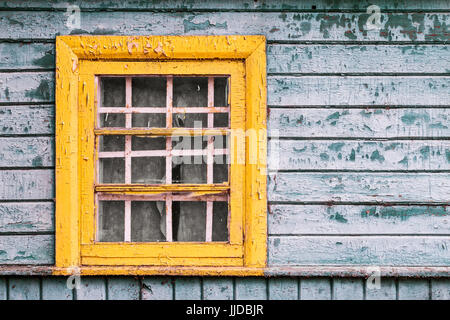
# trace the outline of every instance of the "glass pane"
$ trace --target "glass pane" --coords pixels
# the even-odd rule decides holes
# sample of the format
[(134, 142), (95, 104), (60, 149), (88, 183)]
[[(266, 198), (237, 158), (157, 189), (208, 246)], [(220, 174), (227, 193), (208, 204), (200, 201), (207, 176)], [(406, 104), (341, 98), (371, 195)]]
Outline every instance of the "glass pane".
[(205, 77), (173, 77), (173, 107), (207, 107), (208, 85), (208, 79)]
[(213, 183), (220, 183), (227, 182), (229, 181), (228, 176), (228, 171), (227, 156), (223, 155), (216, 155), (215, 157), (214, 155), (213, 174)]
[(125, 183), (125, 163), (124, 158), (100, 158), (99, 161), (99, 177), (100, 183)]
[(104, 113), (100, 114), (100, 127), (125, 127), (125, 114), (107, 113)]
[(206, 202), (183, 201), (179, 202), (173, 202), (173, 240), (182, 242), (184, 241), (189, 242), (193, 241), (204, 242), (206, 238)]
[(120, 136), (108, 135), (106, 136), (100, 136), (99, 139), (99, 147), (100, 151), (110, 152), (115, 151), (124, 151), (125, 140), (125, 136)]
[(214, 201), (213, 204), (213, 220), (212, 237), (212, 241), (228, 241), (228, 202), (219, 201)]
[(103, 242), (120, 242), (124, 241), (124, 201), (99, 201), (98, 208), (98, 241)]
[(166, 77), (138, 77), (132, 79), (132, 107), (166, 107)]
[(160, 184), (165, 183), (165, 167), (166, 161), (165, 157), (133, 157), (131, 161), (131, 183), (150, 184)]
[(121, 77), (100, 77), (101, 95), (101, 107), (125, 107), (125, 78)]
[(229, 127), (229, 114), (227, 113), (215, 113), (214, 116), (214, 127), (222, 128), (226, 128)]
[(173, 119), (172, 123), (173, 127), (196, 128), (207, 128), (207, 113), (176, 113), (178, 114), (173, 114)]
[(134, 127), (145, 128), (155, 127), (157, 128), (166, 127), (166, 114), (158, 113), (133, 113), (132, 116), (132, 126)]
[(207, 168), (206, 164), (203, 160), (203, 156), (182, 156), (180, 157), (173, 157), (173, 171), (172, 173), (173, 183), (207, 183), (206, 173), (207, 175)]
[(137, 136), (133, 136), (132, 139), (132, 150), (134, 151), (147, 150), (165, 150), (166, 148), (166, 138), (164, 137), (153, 137)]
[(166, 215), (165, 210), (165, 203), (161, 201), (131, 201), (131, 242), (154, 242), (165, 241), (166, 237), (165, 238), (166, 229), (165, 220)]
[(216, 77), (215, 79), (214, 77), (214, 106), (217, 107), (226, 107), (228, 104), (228, 78), (223, 77), (223, 78)]

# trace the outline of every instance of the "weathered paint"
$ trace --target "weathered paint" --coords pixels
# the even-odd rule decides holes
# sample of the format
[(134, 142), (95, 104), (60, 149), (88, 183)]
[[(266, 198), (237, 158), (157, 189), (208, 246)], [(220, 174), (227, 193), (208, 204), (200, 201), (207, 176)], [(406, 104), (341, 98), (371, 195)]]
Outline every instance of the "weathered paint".
[(53, 203), (49, 202), (0, 202), (0, 233), (4, 232), (54, 232), (54, 207)]
[(48, 135), (54, 133), (54, 106), (0, 106), (0, 121), (1, 125), (0, 130), (0, 136), (11, 135), (22, 135), (24, 136), (32, 134), (37, 135)]
[(5, 265), (50, 265), (54, 264), (54, 235), (0, 235), (0, 264)]

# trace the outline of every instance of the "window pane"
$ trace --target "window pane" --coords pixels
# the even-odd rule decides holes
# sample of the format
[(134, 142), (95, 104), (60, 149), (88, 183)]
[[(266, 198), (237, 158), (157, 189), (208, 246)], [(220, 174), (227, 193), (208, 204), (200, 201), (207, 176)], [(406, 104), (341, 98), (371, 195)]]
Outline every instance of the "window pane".
[(203, 156), (184, 156), (180, 157), (173, 157), (173, 171), (172, 175), (173, 179), (173, 183), (207, 183), (206, 173), (207, 175), (207, 168), (206, 164), (203, 160)]
[(166, 215), (165, 210), (165, 203), (161, 201), (131, 201), (131, 241), (136, 242), (154, 242), (165, 241), (166, 237), (165, 238), (166, 229), (165, 220)]
[(216, 201), (213, 204), (213, 216), (212, 237), (212, 241), (228, 241), (228, 202)]
[(132, 139), (132, 150), (140, 151), (141, 150), (165, 150), (166, 148), (166, 138), (164, 137), (153, 137), (137, 136), (133, 136)]
[(227, 113), (215, 113), (214, 116), (214, 127), (222, 128), (226, 128), (229, 127), (229, 114)]
[(125, 183), (125, 163), (124, 158), (101, 158), (99, 161), (99, 177), (100, 183)]
[(207, 107), (207, 98), (208, 94), (207, 90), (208, 86), (208, 79), (205, 77), (173, 77), (173, 107)]
[(166, 114), (158, 113), (133, 113), (132, 116), (132, 126), (134, 127), (145, 128), (149, 128), (153, 127), (158, 128), (166, 127)]
[(206, 238), (206, 202), (182, 201), (178, 202), (173, 202), (173, 241), (185, 241), (189, 242), (193, 241), (204, 242)]
[(125, 127), (125, 114), (113, 113), (104, 113), (100, 114), (100, 127)]
[(213, 173), (213, 183), (220, 183), (227, 182), (229, 181), (228, 176), (228, 160), (227, 156), (221, 155), (216, 155), (218, 156), (214, 156)]
[(131, 183), (150, 184), (160, 184), (165, 183), (165, 167), (166, 161), (165, 157), (133, 157), (131, 160)]
[(132, 107), (166, 107), (166, 77), (137, 77), (132, 79)]
[(223, 77), (218, 77), (214, 78), (214, 106), (217, 107), (226, 107), (228, 104), (228, 78)]
[(124, 201), (99, 201), (98, 208), (98, 241), (103, 242), (120, 242), (124, 241)]
[(117, 151), (124, 151), (125, 142), (125, 138), (126, 137), (122, 136), (106, 135), (108, 136), (100, 136), (99, 139), (99, 147), (100, 151), (110, 152)]
[(121, 77), (100, 77), (101, 95), (101, 107), (125, 107), (125, 78)]

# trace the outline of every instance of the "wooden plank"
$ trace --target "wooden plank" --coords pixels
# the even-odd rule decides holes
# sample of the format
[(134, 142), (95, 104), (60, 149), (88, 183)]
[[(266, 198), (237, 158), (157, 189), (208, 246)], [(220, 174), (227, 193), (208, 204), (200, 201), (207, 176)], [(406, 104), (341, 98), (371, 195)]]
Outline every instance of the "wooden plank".
[(333, 44), (317, 45), (279, 45), (275, 44), (267, 46), (268, 73), (360, 73), (394, 73), (398, 74), (407, 73), (448, 73), (450, 69), (446, 68), (450, 62), (450, 49), (445, 45), (402, 46), (390, 45), (337, 45)]
[(25, 138), (19, 137), (21, 138), (0, 138), (0, 167), (43, 167), (55, 165), (53, 157), (54, 153), (54, 139), (49, 137), (29, 137)]
[(269, 205), (268, 228), (270, 235), (331, 234), (416, 234), (450, 234), (450, 209), (446, 206), (418, 206), (354, 205), (275, 205)]
[(268, 188), (269, 192), (269, 201), (299, 201), (303, 202), (316, 201), (328, 202), (333, 201), (374, 202), (448, 202), (448, 194), (450, 194), (450, 182), (448, 178), (448, 173), (374, 173), (368, 172), (362, 173), (301, 173), (280, 172), (269, 176)]
[(439, 108), (435, 109), (414, 108), (390, 109), (375, 108), (359, 109), (331, 108), (308, 109), (272, 108), (268, 118), (269, 135), (273, 137), (311, 137), (320, 138), (327, 137), (331, 138), (346, 137), (377, 138), (408, 137), (450, 137), (450, 117), (448, 109)]
[(203, 300), (233, 300), (233, 278), (214, 278), (204, 277), (203, 280)]
[(19, 202), (2, 202), (0, 205), (0, 232), (53, 232), (55, 228), (54, 225), (54, 204), (47, 202), (27, 202), (23, 203)]
[[(256, 34), (265, 35), (268, 40), (325, 41), (362, 41), (417, 42), (428, 41), (441, 42), (448, 41), (449, 36), (445, 27), (440, 28), (448, 22), (448, 13), (433, 12), (423, 13), (394, 13), (386, 14), (381, 22), (381, 28), (379, 32), (367, 32), (364, 26), (370, 15), (365, 13), (322, 13), (308, 12), (304, 13), (290, 12), (283, 13), (277, 12), (210, 12), (198, 13), (187, 16), (182, 14), (170, 12), (159, 13), (157, 12), (131, 12), (81, 12), (82, 29), (72, 30), (71, 34), (78, 33), (128, 35), (144, 35), (153, 34), (166, 35), (170, 34), (209, 35), (227, 35), (232, 34), (241, 35)], [(66, 25), (67, 17), (58, 12), (50, 11), (5, 11), (0, 13), (0, 17), (4, 22), (4, 31), (0, 37), (8, 39), (28, 39), (33, 38), (52, 39), (57, 35), (68, 34), (69, 30)], [(46, 21), (53, 21), (47, 25)], [(242, 22), (237, 25), (235, 21)]]
[(140, 293), (140, 287), (139, 282), (137, 278), (129, 277), (113, 277), (108, 279), (107, 285), (108, 295), (108, 300), (138, 300)]
[(268, 281), (269, 296), (268, 299), (271, 300), (298, 300), (299, 291), (298, 284), (299, 282), (297, 278), (269, 278)]
[(40, 279), (37, 277), (29, 278), (31, 277), (10, 277), (9, 280), (9, 300), (40, 300)]
[(20, 102), (49, 102), (54, 101), (54, 72), (21, 72), (23, 73), (16, 72), (11, 73), (0, 73), (0, 101), (3, 102), (13, 103)]
[(364, 280), (366, 287), (366, 300), (396, 300), (396, 286), (394, 278), (381, 278), (379, 283), (380, 285), (379, 287), (375, 286), (374, 282), (372, 287), (369, 287), (367, 280)]
[(106, 282), (105, 278), (99, 277), (81, 277), (81, 288), (76, 290), (76, 300), (106, 300), (107, 292), (106, 286)]
[(363, 300), (364, 296), (364, 281), (359, 278), (349, 278), (345, 279), (337, 278), (332, 280), (333, 282), (333, 300)]
[(55, 46), (51, 43), (34, 43), (27, 42), (23, 43), (0, 43), (0, 55), (2, 59), (0, 62), (0, 70), (5, 69), (9, 70), (34, 69), (46, 69), (55, 68)]
[(399, 279), (398, 290), (398, 300), (430, 300), (430, 291), (429, 280), (425, 279)]
[(431, 279), (431, 295), (432, 293), (431, 299), (434, 300), (450, 300), (450, 279)]
[(0, 106), (0, 121), (1, 125), (0, 136), (7, 135), (17, 135), (40, 134), (54, 134), (54, 106)]
[(201, 278), (195, 277), (191, 277), (187, 278), (176, 278), (174, 284), (174, 300), (201, 300), (201, 294), (202, 296), (201, 287)]
[(300, 281), (300, 300), (331, 300), (331, 278), (302, 278)]
[(450, 236), (444, 236), (329, 236), (273, 236), (268, 239), (268, 266), (309, 265), (379, 265), (402, 266), (441, 266), (450, 264), (450, 254), (447, 248), (450, 246)]
[(431, 170), (450, 170), (450, 141), (403, 141), (399, 140), (393, 141), (348, 141), (338, 140), (316, 141), (288, 140), (276, 140), (269, 143), (269, 155), (279, 153), (278, 161), (274, 160), (269, 162), (269, 170), (319, 170), (324, 169), (329, 170), (333, 169), (346, 170)]
[(42, 300), (73, 300), (73, 290), (67, 287), (67, 277), (43, 277), (42, 280)]
[(54, 195), (54, 170), (50, 169), (38, 169), (34, 170), (4, 170), (0, 171), (0, 199), (3, 200), (42, 199), (53, 199)]
[(0, 264), (15, 265), (29, 265), (52, 264), (54, 263), (54, 235), (10, 235), (8, 236), (0, 236)]
[(448, 105), (450, 98), (450, 77), (442, 76), (394, 76), (330, 76), (326, 77), (320, 76), (276, 76), (268, 77), (268, 105), (275, 106), (302, 106), (344, 105), (348, 106), (357, 105), (419, 105), (423, 106), (430, 105)]
[[(333, 10), (349, 10), (366, 12), (367, 7), (374, 3), (368, 0), (355, 2), (351, 0), (347, 0), (332, 2), (325, 0), (314, 1), (310, 0), (300, 2), (296, 0), (270, 1), (262, 1), (246, 0), (240, 1), (202, 0), (195, 1), (183, 0), (173, 0), (169, 2), (149, 1), (141, 2), (137, 2), (133, 0), (126, 0), (118, 2), (112, 2), (108, 0), (93, 0), (89, 1), (73, 0), (70, 4), (77, 5), (83, 10), (121, 10), (125, 9), (130, 10), (166, 10), (170, 9), (179, 11), (206, 10), (214, 9), (219, 10), (271, 11), (284, 11), (315, 10), (319, 11), (324, 10), (328, 11)], [(409, 11), (421, 10), (419, 11), (434, 9), (448, 9), (444, 2), (437, 0), (424, 1), (420, 0), (401, 1), (381, 0), (376, 3), (382, 11), (411, 10)], [(0, 7), (10, 9), (55, 9), (64, 10), (66, 5), (54, 0), (47, 1), (39, 0), (28, 2), (10, 0), (0, 1)]]
[(150, 277), (142, 279), (142, 287), (141, 292), (142, 300), (173, 300), (174, 295), (173, 288), (173, 282), (172, 278), (166, 277)]
[(6, 278), (2, 277), (0, 279), (0, 301), (8, 299), (7, 298), (7, 282)]
[(244, 277), (246, 278), (236, 278), (235, 283), (235, 300), (267, 300), (267, 280), (263, 278)]

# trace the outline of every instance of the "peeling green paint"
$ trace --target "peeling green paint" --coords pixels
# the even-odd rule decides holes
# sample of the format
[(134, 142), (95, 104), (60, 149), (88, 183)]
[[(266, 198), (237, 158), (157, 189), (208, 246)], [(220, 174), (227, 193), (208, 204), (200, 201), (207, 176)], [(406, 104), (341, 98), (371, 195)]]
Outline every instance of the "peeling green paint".
[(372, 217), (379, 218), (387, 219), (392, 218), (398, 218), (403, 221), (415, 216), (425, 215), (434, 216), (448, 216), (449, 212), (447, 211), (446, 207), (442, 206), (432, 206), (428, 207), (409, 207), (411, 208), (383, 207), (379, 208), (375, 207), (366, 208), (361, 211), (361, 217), (366, 218)]
[(378, 150), (374, 150), (376, 151), (373, 151), (370, 157), (370, 160), (373, 161), (379, 161), (380, 163), (384, 162), (385, 159), (383, 155), (380, 154)]

